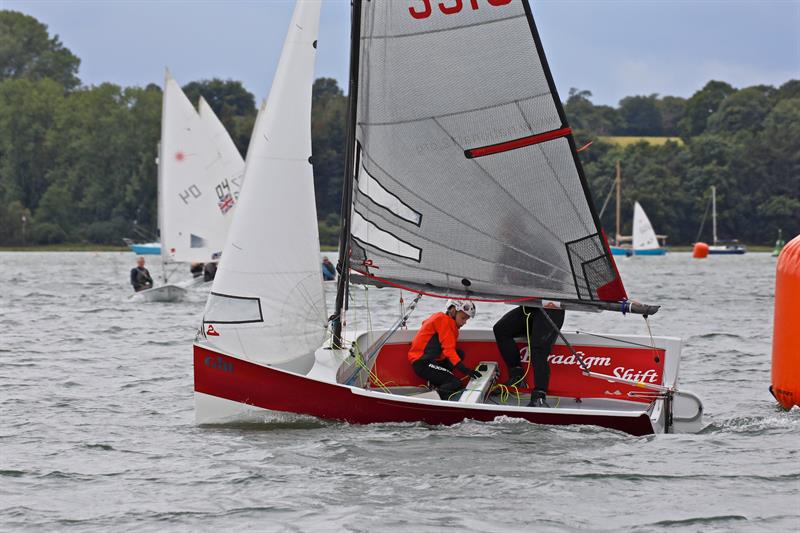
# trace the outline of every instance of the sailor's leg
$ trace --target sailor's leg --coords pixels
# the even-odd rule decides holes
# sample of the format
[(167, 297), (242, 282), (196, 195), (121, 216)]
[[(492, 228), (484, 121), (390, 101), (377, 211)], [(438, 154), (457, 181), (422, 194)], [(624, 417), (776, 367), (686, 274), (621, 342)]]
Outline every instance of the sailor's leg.
[(452, 396), (462, 388), (461, 383), (450, 370), (436, 362), (424, 361), (420, 359), (413, 363), (412, 367), (416, 374), (431, 383), (436, 389), (441, 399), (446, 400), (452, 399)]
[(548, 389), (550, 372), (548, 357), (558, 334), (544, 315), (545, 311), (559, 329), (563, 324), (565, 315), (563, 310), (530, 309), (531, 315), (530, 341), (531, 345), (531, 356), (534, 372), (534, 389), (538, 392), (546, 393)]
[(493, 330), (499, 350), (508, 368), (520, 367), (520, 354), (515, 341), (515, 337), (526, 332), (525, 322), (525, 315), (522, 307), (516, 307), (508, 312), (494, 325)]

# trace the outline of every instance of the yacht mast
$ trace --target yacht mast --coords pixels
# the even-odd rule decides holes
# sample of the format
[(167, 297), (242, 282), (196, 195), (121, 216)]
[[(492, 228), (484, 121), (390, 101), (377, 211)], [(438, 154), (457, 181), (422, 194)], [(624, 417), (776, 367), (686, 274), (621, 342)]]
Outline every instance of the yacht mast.
[(714, 185), (711, 186), (712, 192), (712, 215), (713, 237), (713, 244), (716, 245), (717, 243), (717, 230), (716, 207), (716, 189)]
[(356, 128), (359, 65), (361, 18), (361, 0), (354, 0), (352, 4), (351, 25), (350, 60), (350, 67), (348, 97), (348, 115), (346, 155), (346, 160), (344, 172), (342, 201), (341, 208), (341, 223), (338, 267), (339, 275), (335, 308), (332, 326), (332, 347), (342, 347), (341, 335), (345, 311), (347, 307), (347, 288), (349, 283), (350, 265), (350, 239), (354, 176), (359, 170), (355, 168), (356, 150)]

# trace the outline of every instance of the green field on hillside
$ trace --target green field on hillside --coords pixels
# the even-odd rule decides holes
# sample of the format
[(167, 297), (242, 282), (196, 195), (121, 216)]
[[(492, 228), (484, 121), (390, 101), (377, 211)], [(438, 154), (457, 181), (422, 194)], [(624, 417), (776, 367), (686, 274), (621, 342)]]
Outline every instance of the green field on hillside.
[(664, 145), (667, 141), (671, 141), (675, 142), (679, 145), (683, 145), (682, 139), (678, 137), (639, 136), (602, 136), (600, 140), (623, 147), (643, 141), (651, 145), (658, 146)]

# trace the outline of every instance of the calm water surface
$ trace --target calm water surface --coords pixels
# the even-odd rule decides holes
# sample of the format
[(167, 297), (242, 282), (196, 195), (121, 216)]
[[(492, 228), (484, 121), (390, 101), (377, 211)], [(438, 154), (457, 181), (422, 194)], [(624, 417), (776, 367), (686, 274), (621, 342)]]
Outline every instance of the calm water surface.
[[(514, 420), (435, 427), (413, 424), (352, 425), (285, 416), (257, 425), (198, 427), (193, 424), (191, 345), (207, 295), (197, 290), (186, 303), (152, 304), (129, 302), (128, 273), (134, 258), (130, 253), (0, 253), (0, 530), (176, 531), (273, 530), (429, 531), (450, 528), (464, 531), (675, 530), (702, 531), (800, 531), (800, 410), (781, 412), (768, 394), (775, 262), (767, 253), (693, 261), (688, 254), (620, 260), (619, 267), (631, 298), (664, 306), (651, 320), (654, 334), (681, 336), (685, 341), (680, 384), (705, 399), (707, 428), (701, 434), (636, 437), (594, 428), (540, 426)], [(358, 326), (386, 326), (398, 317), (398, 291), (373, 289), (367, 294), (355, 293)], [(639, 316), (571, 314), (563, 329), (644, 334), (647, 329)], [(472, 326), (489, 326), (508, 308), (482, 304)], [(411, 322), (415, 325), (442, 302), (425, 299)]]

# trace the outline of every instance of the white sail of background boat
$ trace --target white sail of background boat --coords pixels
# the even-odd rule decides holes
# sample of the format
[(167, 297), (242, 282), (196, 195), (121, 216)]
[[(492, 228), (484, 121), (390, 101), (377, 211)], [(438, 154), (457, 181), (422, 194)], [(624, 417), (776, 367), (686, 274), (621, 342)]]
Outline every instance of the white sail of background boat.
[(175, 301), (186, 294), (182, 286), (166, 284), (169, 279), (168, 270), (176, 268), (175, 264), (204, 263), (219, 260), (237, 202), (244, 162), (224, 128), (204, 99), (200, 100), (200, 113), (196, 110), (171, 74), (166, 71), (162, 110), (161, 141), (159, 148), (158, 213), (161, 238), (161, 253), (164, 285), (138, 293), (137, 298), (153, 301)]
[(616, 177), (614, 183), (616, 190), (616, 230), (613, 244), (610, 248), (612, 255), (623, 255), (627, 256), (640, 255), (665, 255), (668, 250), (660, 245), (659, 239), (666, 240), (666, 235), (656, 235), (648, 218), (640, 204), (635, 201), (632, 229), (633, 236), (622, 236), (620, 230), (621, 188), (621, 165), (619, 159), (616, 163)]
[(634, 212), (632, 230), (632, 251), (634, 255), (665, 255), (666, 249), (661, 247), (656, 234), (649, 219), (641, 205), (636, 201), (634, 207)]
[[(604, 238), (527, 1), (458, 2), (452, 6), (424, 1), (353, 1), (348, 125), (337, 299), (332, 320), (332, 342), (314, 347), (324, 336), (324, 301), (319, 271), (310, 169), (303, 164), (310, 148), (310, 89), (319, 4), (298, 0), (266, 109), (262, 107), (248, 152), (245, 190), (194, 348), (196, 413), (198, 422), (232, 421), (254, 409), (290, 412), (358, 423), (408, 421), (449, 424), (468, 418), (487, 421), (505, 415), (544, 424), (589, 424), (640, 434), (701, 429), (703, 408), (697, 396), (677, 389), (681, 342), (677, 338), (578, 333), (563, 334), (549, 357), (552, 373), (548, 395), (554, 408), (526, 407), (532, 376), (511, 403), (492, 388), (508, 374), (489, 330), (465, 330), (458, 335), (465, 363), (483, 372), (455, 402), (419, 393), (426, 385), (412, 370), (407, 356), (414, 329), (402, 329), (421, 296), (503, 301), (550, 308), (654, 314), (659, 307), (630, 302)], [(392, 327), (385, 330), (347, 331), (347, 297), (353, 275), (362, 283), (404, 288), (418, 295)], [(300, 323), (293, 332), (281, 309)], [(269, 223), (292, 220), (278, 231)]]

